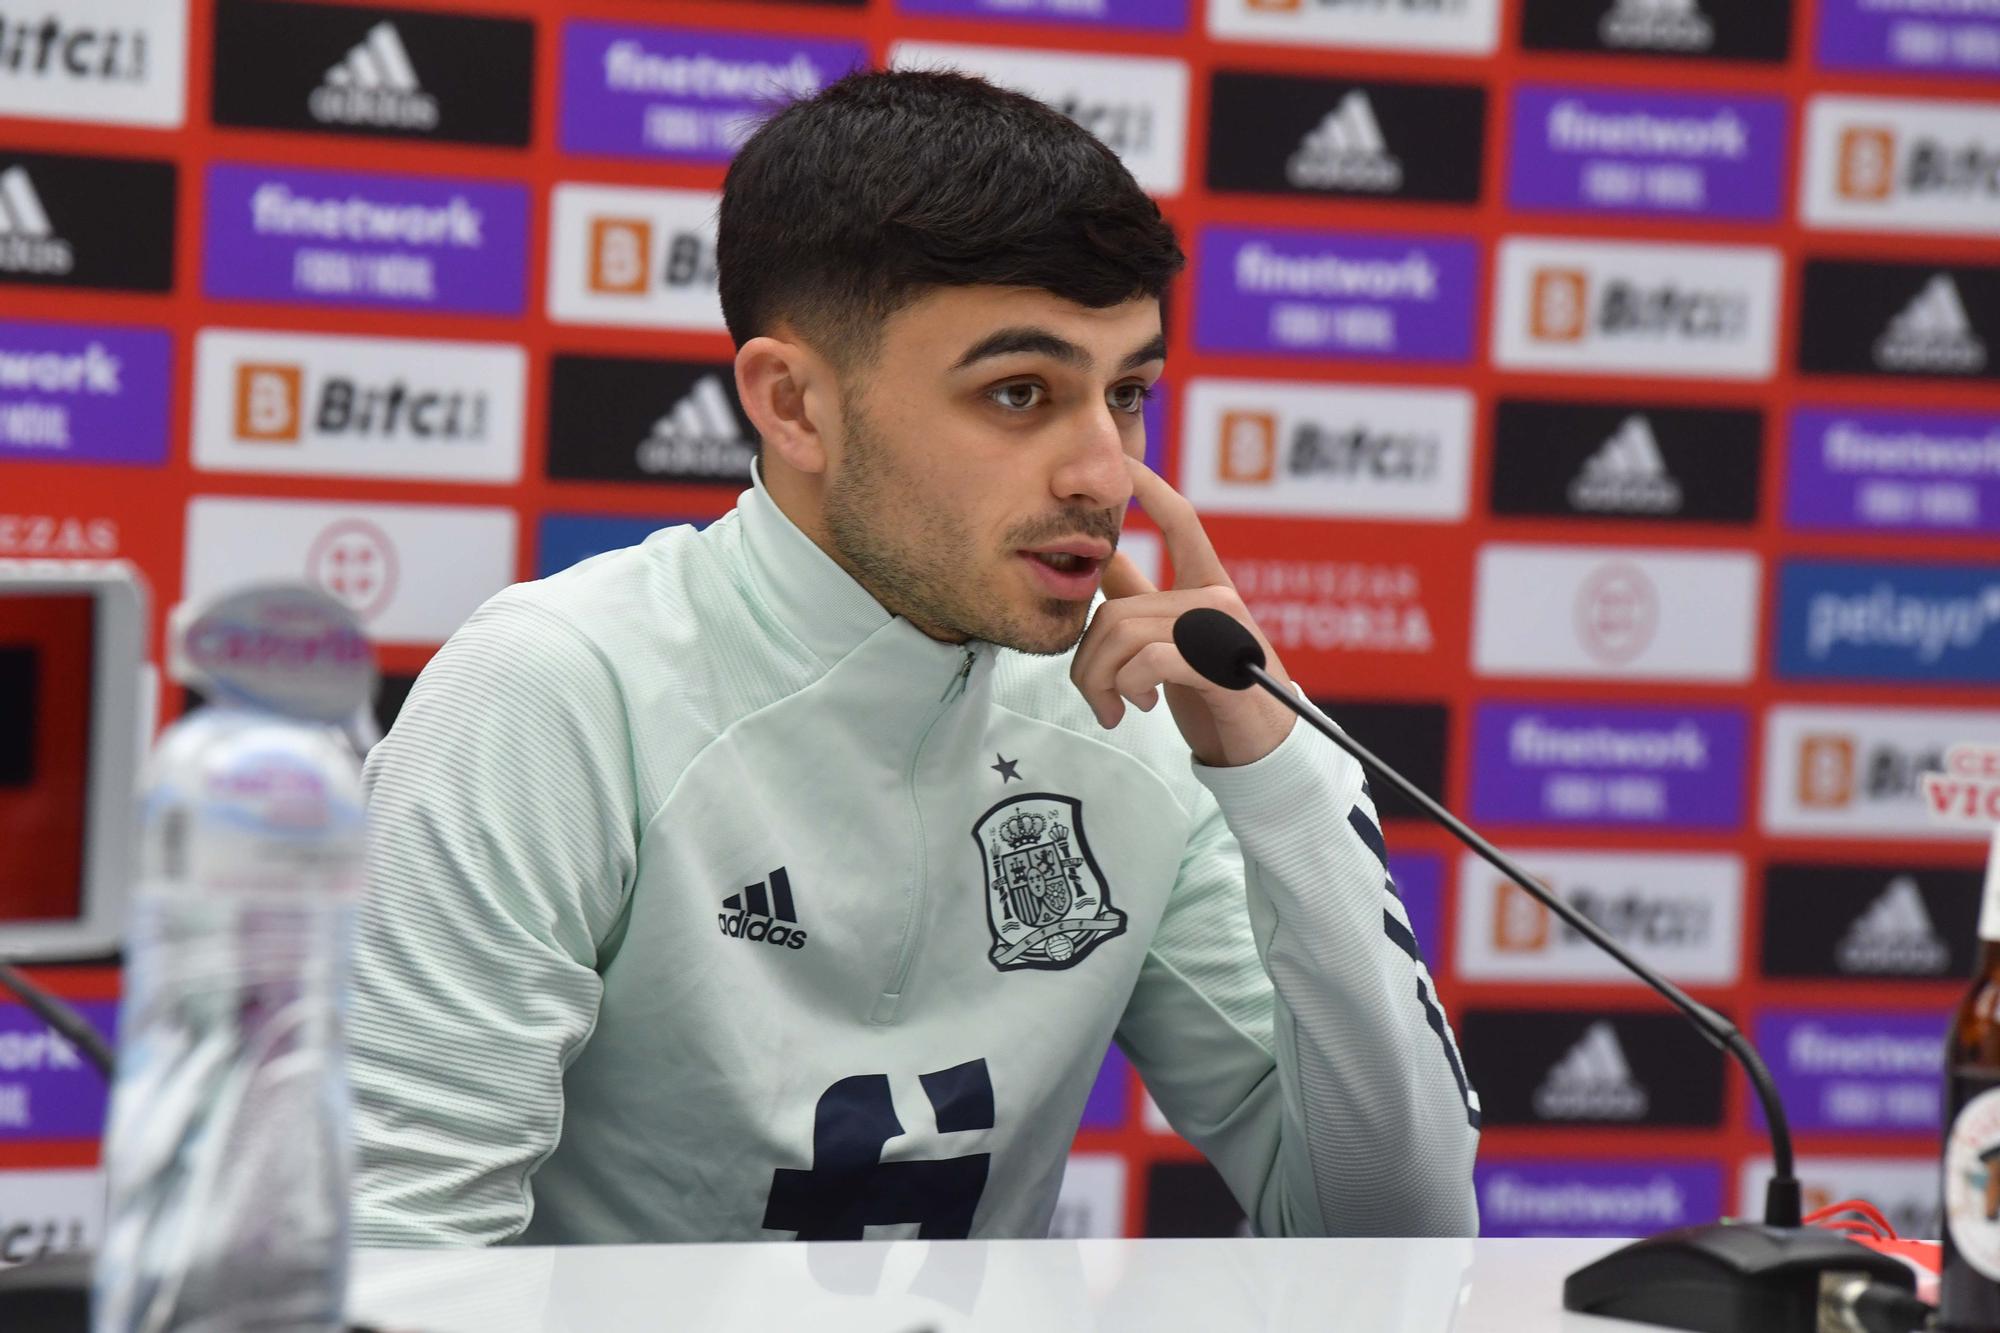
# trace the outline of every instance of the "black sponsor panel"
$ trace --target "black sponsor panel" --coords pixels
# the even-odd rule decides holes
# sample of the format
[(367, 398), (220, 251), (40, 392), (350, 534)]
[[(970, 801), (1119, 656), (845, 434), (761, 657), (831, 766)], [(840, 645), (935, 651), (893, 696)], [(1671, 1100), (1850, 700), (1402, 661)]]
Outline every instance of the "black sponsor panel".
[(1651, 0), (1523, 0), (1521, 29), (1522, 45), (1528, 50), (1589, 52), (1604, 54), (1706, 58), (1780, 63), (1788, 59), (1793, 23), (1793, 0), (1698, 0), (1684, 7)]
[(39, 676), (37, 655), (33, 648), (20, 645), (0, 645), (0, 788), (25, 786), (33, 781)]
[(1778, 863), (1766, 868), (1761, 968), (1767, 977), (1855, 980), (1959, 980), (1971, 976), (1978, 951), (1977, 925), (1983, 880), (1980, 870), (1794, 863)]
[(1468, 1076), (1480, 1095), (1487, 1125), (1664, 1126), (1716, 1126), (1722, 1120), (1724, 1059), (1684, 1018), (1672, 1013), (1482, 1010), (1465, 1011), (1458, 1027)]
[(175, 166), (165, 161), (0, 151), (0, 282), (164, 293), (172, 289), (177, 183)]
[(1808, 259), (1804, 264), (1799, 364), (1803, 371), (1828, 374), (2000, 379), (2000, 267)]
[[(1313, 702), (1356, 740), (1434, 799), (1444, 803), (1445, 764), (1449, 738), (1449, 710), (1444, 704), (1318, 698)], [(1384, 819), (1424, 817), (1416, 805), (1384, 781), (1370, 777), (1369, 787), (1379, 815)]]
[(1238, 1237), (1245, 1234), (1246, 1217), (1220, 1174), (1207, 1162), (1154, 1163), (1148, 1171), (1143, 1235), (1148, 1237), (1213, 1238)]
[(1756, 409), (1696, 408), (1646, 404), (1595, 404), (1532, 400), (1503, 400), (1497, 405), (1491, 468), (1491, 507), (1497, 515), (1609, 518), (1620, 520), (1755, 523), (1759, 510), (1764, 419)]
[(1219, 192), (1326, 195), (1469, 203), (1479, 199), (1487, 95), (1481, 87), (1312, 78), (1225, 71), (1213, 75), (1207, 170), (1208, 188)]
[(756, 434), (736, 399), (732, 367), (727, 363), (699, 363), (559, 354), (552, 358), (547, 473), (553, 479), (748, 486), (756, 445)]
[(529, 21), (396, 9), (249, 0), (219, 0), (215, 17), (213, 115), (220, 125), (519, 146), (530, 142), (534, 31)]

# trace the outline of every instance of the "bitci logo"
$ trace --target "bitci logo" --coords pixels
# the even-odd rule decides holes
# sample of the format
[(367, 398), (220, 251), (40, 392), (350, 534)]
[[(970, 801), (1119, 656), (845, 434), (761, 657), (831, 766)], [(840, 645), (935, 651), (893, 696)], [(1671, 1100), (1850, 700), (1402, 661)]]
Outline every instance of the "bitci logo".
[(1534, 275), (1531, 324), (1533, 336), (1542, 341), (1580, 342), (1588, 331), (1589, 307), (1589, 275), (1576, 269), (1538, 269)]
[(716, 287), (715, 230), (716, 196), (706, 192), (564, 185), (553, 190), (554, 238), (550, 270), (549, 309), (557, 321), (720, 331), (724, 328)]
[(1846, 200), (1872, 202), (1889, 199), (1895, 180), (1896, 144), (1894, 131), (1885, 127), (1853, 126), (1841, 132), (1837, 179), (1839, 196)]
[(1275, 474), (1278, 453), (1276, 416), (1268, 412), (1231, 411), (1224, 414), (1220, 428), (1221, 446), (1218, 457), (1218, 477), (1225, 482), (1257, 484), (1270, 482)]
[(1991, 711), (1799, 706), (1786, 705), (1769, 710), (1764, 747), (1763, 820), (1766, 830), (1783, 835), (1861, 838), (1986, 840), (1992, 825), (1940, 821), (1926, 790), (1926, 775), (1948, 773), (1947, 756), (1955, 745), (2000, 746), (2000, 720)]
[(297, 365), (245, 363), (238, 367), (236, 378), (235, 436), (241, 440), (264, 443), (295, 443), (300, 439), (303, 369)]
[(1826, 227), (2000, 236), (2000, 112), (1973, 102), (1834, 96), (1812, 98), (1808, 112), (1801, 211), (1808, 224)]
[(1850, 734), (1808, 734), (1799, 740), (1798, 799), (1801, 806), (1812, 809), (1839, 810), (1847, 808), (1855, 797), (1856, 742)]

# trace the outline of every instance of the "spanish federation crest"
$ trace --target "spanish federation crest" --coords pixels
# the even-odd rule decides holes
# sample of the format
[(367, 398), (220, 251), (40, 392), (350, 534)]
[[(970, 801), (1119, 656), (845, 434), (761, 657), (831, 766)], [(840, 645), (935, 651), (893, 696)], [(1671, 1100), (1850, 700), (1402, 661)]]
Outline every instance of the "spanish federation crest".
[(1035, 968), (1057, 970), (1072, 967), (1100, 943), (1124, 932), (1126, 917), (1111, 905), (1109, 889), (1084, 836), (1079, 799), (1047, 793), (1026, 793), (991, 808), (975, 825), (972, 835), (982, 854), (988, 917), (994, 943), (988, 957), (997, 969)]

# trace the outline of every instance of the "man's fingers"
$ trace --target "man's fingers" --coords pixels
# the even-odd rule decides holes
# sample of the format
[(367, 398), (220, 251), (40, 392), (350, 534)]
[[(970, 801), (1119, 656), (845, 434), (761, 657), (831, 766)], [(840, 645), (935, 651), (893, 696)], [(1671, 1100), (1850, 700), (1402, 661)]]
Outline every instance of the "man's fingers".
[(1113, 679), (1116, 696), (1133, 702), (1143, 710), (1149, 710), (1156, 701), (1159, 687), (1166, 684), (1177, 684), (1203, 688), (1205, 683), (1186, 663), (1173, 643), (1156, 641), (1143, 647), (1119, 668)]
[(1094, 621), (1074, 655), (1070, 674), (1074, 683), (1103, 726), (1114, 726), (1124, 708), (1115, 682), (1119, 669), (1148, 644), (1171, 638), (1172, 620), (1158, 617), (1103, 618), (1106, 608), (1100, 608), (1100, 620)]
[(1113, 600), (1152, 593), (1158, 591), (1127, 554), (1118, 552), (1113, 555), (1104, 568), (1101, 585), (1107, 599)]
[(1182, 589), (1214, 585), (1233, 586), (1221, 561), (1203, 528), (1193, 505), (1140, 460), (1128, 457), (1136, 495), (1143, 509), (1159, 528), (1175, 573), (1175, 587)]

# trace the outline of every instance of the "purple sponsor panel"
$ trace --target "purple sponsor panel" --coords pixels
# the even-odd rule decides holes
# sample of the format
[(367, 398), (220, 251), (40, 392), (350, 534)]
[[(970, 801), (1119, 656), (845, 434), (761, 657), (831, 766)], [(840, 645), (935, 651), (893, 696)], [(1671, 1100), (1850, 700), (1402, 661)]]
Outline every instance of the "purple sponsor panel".
[(166, 459), (172, 348), (171, 334), (158, 329), (0, 321), (0, 458), (71, 463), (162, 464)]
[(1443, 970), (1444, 934), (1441, 923), (1444, 862), (1441, 855), (1391, 851), (1389, 867), (1391, 875), (1429, 969), (1434, 975)]
[(1510, 201), (1516, 208), (1763, 220), (1775, 219), (1781, 211), (1787, 110), (1781, 98), (1628, 93), (1594, 88), (1530, 86), (1517, 90), (1512, 125)]
[(1791, 414), (1786, 507), (1787, 525), (1801, 529), (1863, 530), (2000, 536), (2000, 414), (1953, 414), (1867, 409), (1801, 408)]
[(901, 13), (988, 19), (1013, 19), (1161, 32), (1183, 32), (1188, 25), (1189, 0), (896, 0), (896, 7)]
[[(48, 1030), (39, 1018), (19, 1004), (0, 1004), (0, 1141), (95, 1139), (102, 1135), (109, 1089), (81, 1052)], [(108, 1039), (114, 1035), (118, 1005), (115, 1001), (77, 1003), (73, 1006)]]
[(1475, 720), (1472, 808), (1474, 819), (1502, 824), (1717, 830), (1739, 829), (1744, 819), (1748, 724), (1740, 711), (1710, 708), (1674, 709), (1491, 703), (1479, 706)]
[(860, 42), (781, 37), (576, 20), (564, 27), (561, 142), (565, 152), (725, 163), (765, 116), (790, 101), (813, 95), (848, 72), (868, 66), (867, 50)]
[(1131, 1074), (1129, 1062), (1116, 1045), (1108, 1048), (1105, 1059), (1088, 1096), (1081, 1120), (1082, 1128), (1118, 1129), (1125, 1126), (1129, 1117)]
[(1460, 364), (1472, 359), (1473, 313), (1479, 265), (1476, 243), (1452, 238), (1211, 227), (1201, 235), (1194, 337), (1202, 350), (1280, 353), (1329, 358)]
[(210, 297), (328, 305), (350, 305), (516, 316), (524, 309), (527, 190), (520, 185), (447, 178), (382, 175), (221, 164), (208, 168), (204, 290)]
[(1985, 15), (1975, 15), (1966, 0), (1820, 0), (1817, 57), (1823, 68), (1910, 71), (1982, 75), (2000, 75), (2000, 13), (1988, 6)]
[(1480, 1235), (1491, 1237), (1561, 1236), (1634, 1236), (1718, 1220), (1722, 1207), (1723, 1175), (1720, 1165), (1710, 1162), (1607, 1162), (1547, 1159), (1508, 1161), (1481, 1160), (1475, 1167), (1475, 1187), (1479, 1205)]
[[(1898, 1013), (1813, 1010), (1765, 1013), (1756, 1025), (1756, 1046), (1771, 1068), (1794, 1132), (1935, 1135), (1941, 1122), (1947, 1013)], [(1764, 1126), (1760, 1104), (1748, 1097), (1756, 1126)]]

